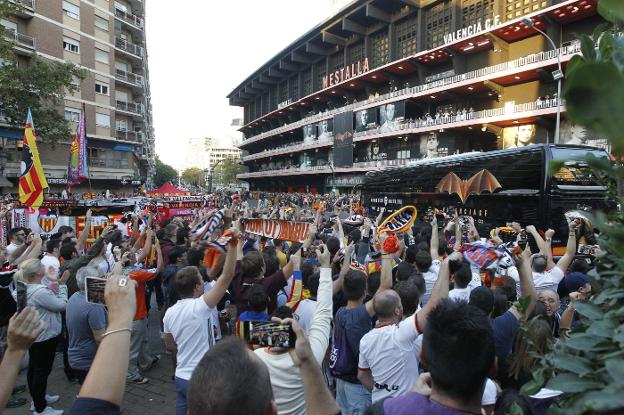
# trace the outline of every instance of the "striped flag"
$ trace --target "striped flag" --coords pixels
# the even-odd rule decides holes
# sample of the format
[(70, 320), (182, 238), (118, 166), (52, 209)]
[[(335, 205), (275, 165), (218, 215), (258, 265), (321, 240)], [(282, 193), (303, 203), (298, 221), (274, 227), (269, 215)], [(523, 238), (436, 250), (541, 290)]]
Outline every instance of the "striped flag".
[(86, 143), (85, 109), (84, 104), (83, 103), (78, 125), (77, 123), (76, 132), (73, 138), (70, 148), (70, 152), (68, 166), (68, 175), (67, 188), (71, 189), (72, 186), (80, 183), (88, 178), (87, 164)]
[(19, 198), (20, 202), (29, 207), (35, 209), (39, 208), (43, 202), (43, 190), (49, 187), (44, 174), (37, 147), (35, 130), (32, 118), (31, 111), (29, 107), (24, 134), (24, 143), (21, 167), (21, 174), (19, 180)]

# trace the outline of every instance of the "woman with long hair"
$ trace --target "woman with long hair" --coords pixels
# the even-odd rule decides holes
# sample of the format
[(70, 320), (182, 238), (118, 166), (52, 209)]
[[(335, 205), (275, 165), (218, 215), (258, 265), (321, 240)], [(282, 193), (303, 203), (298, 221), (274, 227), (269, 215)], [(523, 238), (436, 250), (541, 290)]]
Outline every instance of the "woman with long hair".
[(58, 280), (59, 284), (58, 294), (49, 289), (46, 285), (42, 284), (42, 280), (46, 275), (46, 270), (39, 259), (34, 258), (23, 261), (14, 276), (15, 282), (26, 284), (27, 288), (27, 305), (36, 309), (45, 326), (45, 331), (40, 334), (29, 350), (29, 362), (27, 376), (28, 387), (33, 400), (32, 410), (36, 413), (42, 413), (48, 415), (61, 415), (63, 411), (55, 409), (47, 405), (58, 401), (60, 397), (46, 395), (48, 377), (52, 369), (59, 335), (61, 334), (62, 322), (61, 312), (65, 309), (67, 298), (66, 276)]
[(532, 379), (532, 371), (538, 363), (537, 358), (533, 355), (538, 355), (542, 356), (550, 352), (554, 343), (554, 339), (552, 334), (552, 330), (548, 322), (541, 318), (530, 321), (527, 331), (518, 333), (515, 344), (514, 350), (508, 360), (508, 367), (507, 372), (509, 385), (504, 385), (519, 390), (522, 385)]

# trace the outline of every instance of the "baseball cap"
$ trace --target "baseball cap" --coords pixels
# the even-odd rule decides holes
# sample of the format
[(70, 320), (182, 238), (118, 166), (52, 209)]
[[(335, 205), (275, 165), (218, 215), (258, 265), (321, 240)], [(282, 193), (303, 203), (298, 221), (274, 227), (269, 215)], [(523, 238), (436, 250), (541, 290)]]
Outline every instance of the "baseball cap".
[(572, 272), (565, 277), (565, 281), (566, 287), (570, 293), (573, 292), (578, 291), (578, 289), (582, 287), (586, 284), (589, 283), (589, 279), (587, 275), (580, 272)]

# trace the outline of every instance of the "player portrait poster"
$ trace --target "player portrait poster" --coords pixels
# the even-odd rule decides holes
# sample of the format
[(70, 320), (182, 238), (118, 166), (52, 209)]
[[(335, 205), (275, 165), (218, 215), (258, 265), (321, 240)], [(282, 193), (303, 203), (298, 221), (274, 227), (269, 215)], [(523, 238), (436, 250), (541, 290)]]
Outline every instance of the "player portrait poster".
[(335, 167), (353, 167), (353, 111), (348, 111), (334, 116), (333, 124), (334, 130), (334, 144), (333, 157)]

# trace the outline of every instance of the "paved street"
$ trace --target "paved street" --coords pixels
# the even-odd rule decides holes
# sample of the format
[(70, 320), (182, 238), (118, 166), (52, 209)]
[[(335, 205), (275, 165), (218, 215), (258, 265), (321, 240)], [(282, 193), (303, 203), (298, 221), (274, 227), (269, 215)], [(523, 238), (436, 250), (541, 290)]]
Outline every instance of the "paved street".
[[(154, 368), (144, 375), (149, 378), (149, 383), (142, 385), (127, 385), (122, 408), (123, 414), (134, 415), (141, 415), (148, 414), (152, 415), (165, 414), (170, 415), (175, 412), (175, 390), (171, 377), (173, 373), (173, 367), (170, 355), (164, 354), (164, 347), (160, 339), (159, 332), (158, 310), (153, 307), (150, 313), (150, 345), (155, 353), (161, 354), (161, 360)], [(69, 410), (79, 390), (79, 385), (69, 383), (64, 375), (62, 355), (57, 353), (54, 369), (48, 380), (48, 394), (57, 394), (61, 396), (61, 401), (53, 405), (56, 409)], [(27, 391), (20, 395), (29, 399), (28, 404), (18, 408), (8, 409), (3, 412), (8, 415), (30, 415), (29, 405), (31, 400)], [(26, 384), (26, 370), (19, 374), (17, 384)]]

